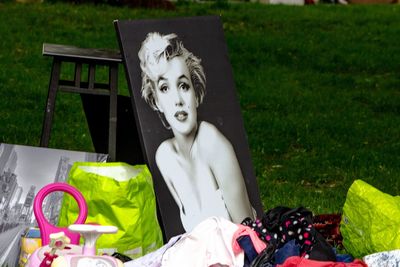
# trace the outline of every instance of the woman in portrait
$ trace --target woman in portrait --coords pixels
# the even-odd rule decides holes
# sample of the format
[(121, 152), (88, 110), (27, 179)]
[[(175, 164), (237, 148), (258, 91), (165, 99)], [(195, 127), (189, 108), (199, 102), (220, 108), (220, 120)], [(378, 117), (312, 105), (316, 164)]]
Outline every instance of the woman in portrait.
[(221, 216), (238, 224), (247, 217), (254, 218), (253, 210), (249, 200), (240, 166), (233, 147), (229, 140), (212, 124), (206, 121), (199, 121), (197, 117), (197, 108), (202, 102), (205, 94), (206, 78), (200, 59), (187, 50), (175, 34), (162, 35), (156, 32), (148, 34), (142, 45), (138, 54), (142, 73), (142, 85), (141, 92), (144, 99), (159, 115), (164, 126), (172, 131), (173, 137), (162, 142), (157, 149), (155, 156), (156, 163), (180, 211), (180, 215), (183, 226), (186, 231), (190, 231), (203, 220), (211, 216)]

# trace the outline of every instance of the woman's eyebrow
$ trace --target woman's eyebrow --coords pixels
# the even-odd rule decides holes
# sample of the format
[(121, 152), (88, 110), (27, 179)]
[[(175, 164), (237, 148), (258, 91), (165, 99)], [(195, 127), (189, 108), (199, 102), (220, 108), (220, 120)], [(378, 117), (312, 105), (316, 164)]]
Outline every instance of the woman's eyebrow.
[(186, 79), (189, 80), (189, 78), (185, 76), (187, 75), (183, 74), (180, 76), (179, 76), (178, 80), (179, 78), (179, 80), (183, 78), (187, 78)]
[(157, 81), (157, 85), (160, 81), (163, 81), (168, 80), (162, 76), (160, 76)]

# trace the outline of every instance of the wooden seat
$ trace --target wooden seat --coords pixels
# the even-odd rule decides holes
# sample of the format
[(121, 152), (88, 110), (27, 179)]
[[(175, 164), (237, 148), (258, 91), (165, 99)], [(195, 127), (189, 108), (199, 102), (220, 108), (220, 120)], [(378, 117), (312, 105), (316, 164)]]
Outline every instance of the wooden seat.
[[(50, 44), (44, 43), (42, 54), (53, 58), (53, 61), (43, 124), (40, 146), (48, 148), (51, 129), (54, 113), (56, 96), (58, 91), (83, 94), (102, 95), (109, 96), (109, 119), (108, 142), (108, 153), (111, 161), (115, 161), (116, 155), (116, 139), (117, 117), (118, 74), (118, 70), (119, 64), (123, 61), (119, 51), (102, 49), (79, 48), (79, 47), (55, 44)], [(61, 79), (61, 69), (63, 64), (68, 62), (75, 65), (74, 76), (72, 80)], [(106, 66), (108, 69), (109, 77), (108, 82), (96, 82), (96, 66)], [(87, 81), (82, 81), (82, 70), (86, 65), (88, 74)]]

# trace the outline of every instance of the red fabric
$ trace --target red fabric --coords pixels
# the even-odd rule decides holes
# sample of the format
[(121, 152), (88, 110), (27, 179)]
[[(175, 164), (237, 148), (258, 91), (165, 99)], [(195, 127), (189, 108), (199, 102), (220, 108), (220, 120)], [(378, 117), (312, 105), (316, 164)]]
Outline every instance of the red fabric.
[(266, 248), (266, 244), (259, 238), (256, 232), (249, 227), (244, 225), (238, 224), (238, 229), (234, 234), (232, 240), (232, 248), (235, 254), (237, 254), (242, 251), (242, 248), (241, 248), (236, 240), (239, 237), (245, 235), (249, 235), (252, 242), (255, 250), (259, 253), (260, 253)]
[(358, 259), (357, 259), (350, 263), (337, 262), (325, 261), (320, 261), (312, 260), (296, 256), (292, 256), (287, 259), (282, 265), (277, 265), (277, 267), (368, 267), (367, 264), (362, 261)]

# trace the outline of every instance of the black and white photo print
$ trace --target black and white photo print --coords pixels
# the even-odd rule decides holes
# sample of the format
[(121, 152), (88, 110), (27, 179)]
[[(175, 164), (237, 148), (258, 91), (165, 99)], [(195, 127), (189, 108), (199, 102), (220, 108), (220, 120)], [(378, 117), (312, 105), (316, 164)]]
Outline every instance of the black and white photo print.
[(168, 238), (180, 233), (191, 231), (197, 224), (211, 216), (223, 217), (239, 224), (247, 217), (254, 219), (262, 210), (258, 188), (252, 165), (239, 105), (236, 96), (232, 72), (229, 62), (220, 18), (210, 16), (161, 20), (117, 21), (115, 23), (125, 64), (136, 120), (145, 158), (153, 176), (157, 200), (165, 235)]
[[(22, 236), (29, 233), (29, 229), (38, 227), (33, 209), (34, 198), (39, 190), (48, 184), (56, 182), (66, 182), (72, 165), (76, 162), (106, 162), (108, 158), (107, 154), (96, 153), (39, 147), (0, 143), (0, 266), (17, 266), (18, 259), (20, 254)], [(50, 224), (57, 225), (62, 202), (63, 192), (53, 192), (45, 198), (42, 208), (43, 213)]]

